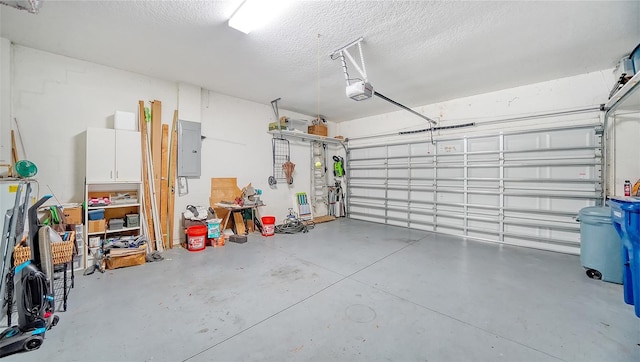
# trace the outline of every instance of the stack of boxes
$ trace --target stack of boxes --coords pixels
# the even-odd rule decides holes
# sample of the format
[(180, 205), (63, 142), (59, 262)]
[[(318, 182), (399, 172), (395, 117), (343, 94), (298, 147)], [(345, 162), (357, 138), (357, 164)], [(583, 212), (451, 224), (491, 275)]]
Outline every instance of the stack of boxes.
[(73, 259), (73, 268), (76, 269), (81, 267), (81, 258), (83, 254), (84, 250), (83, 212), (82, 207), (76, 204), (71, 205), (63, 205), (63, 209), (64, 221), (71, 229), (75, 231), (76, 247), (76, 252)]
[(98, 210), (90, 210), (88, 213), (89, 222), (88, 220), (88, 233), (99, 232), (104, 232), (106, 229), (106, 223), (104, 215), (104, 209), (100, 209)]

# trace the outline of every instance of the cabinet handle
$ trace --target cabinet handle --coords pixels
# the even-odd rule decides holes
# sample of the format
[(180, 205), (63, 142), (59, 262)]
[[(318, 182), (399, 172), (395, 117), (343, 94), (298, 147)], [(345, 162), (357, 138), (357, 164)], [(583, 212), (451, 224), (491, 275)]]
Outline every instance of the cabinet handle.
[(113, 178), (113, 170), (111, 170), (110, 173), (110, 178)]
[(118, 177), (119, 174), (117, 170), (116, 173), (116, 179), (118, 179), (119, 175)]

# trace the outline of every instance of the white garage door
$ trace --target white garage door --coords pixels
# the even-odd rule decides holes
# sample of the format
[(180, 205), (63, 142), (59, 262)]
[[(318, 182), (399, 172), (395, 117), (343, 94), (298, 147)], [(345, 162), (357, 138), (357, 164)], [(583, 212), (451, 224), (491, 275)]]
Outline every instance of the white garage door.
[(591, 123), (587, 125), (551, 128), (477, 136), (390, 144), (349, 147), (348, 167), (349, 177), (349, 217), (358, 219), (536, 248), (571, 253), (579, 253), (579, 225), (574, 218), (582, 207), (600, 204), (602, 197), (602, 166), (601, 129), (598, 124)]

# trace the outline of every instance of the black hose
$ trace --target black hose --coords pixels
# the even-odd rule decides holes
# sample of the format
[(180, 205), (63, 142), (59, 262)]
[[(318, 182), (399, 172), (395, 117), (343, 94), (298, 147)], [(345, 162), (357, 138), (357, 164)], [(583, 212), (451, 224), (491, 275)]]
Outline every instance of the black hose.
[(312, 230), (314, 226), (313, 222), (309, 222), (306, 224), (296, 219), (295, 220), (287, 219), (283, 224), (275, 226), (275, 233), (284, 234), (292, 234), (300, 232), (307, 233), (311, 228)]

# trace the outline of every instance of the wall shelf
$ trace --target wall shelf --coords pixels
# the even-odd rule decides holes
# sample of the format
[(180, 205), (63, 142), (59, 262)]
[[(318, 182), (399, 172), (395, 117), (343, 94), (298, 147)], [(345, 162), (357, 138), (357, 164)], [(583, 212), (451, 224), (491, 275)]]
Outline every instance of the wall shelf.
[(301, 132), (297, 132), (282, 130), (272, 130), (267, 132), (274, 136), (299, 139), (305, 141), (305, 140), (312, 141), (317, 141), (325, 143), (332, 144), (344, 145), (344, 141), (339, 139), (310, 134)]
[(136, 207), (140, 206), (140, 204), (138, 203), (133, 203), (129, 204), (113, 204), (105, 206), (89, 206), (88, 209), (89, 210), (110, 209), (117, 208)]
[(107, 229), (106, 231), (92, 232), (88, 233), (89, 236), (93, 235), (97, 235), (112, 234), (138, 230), (141, 228), (139, 227), (122, 227), (124, 228), (116, 229)]

